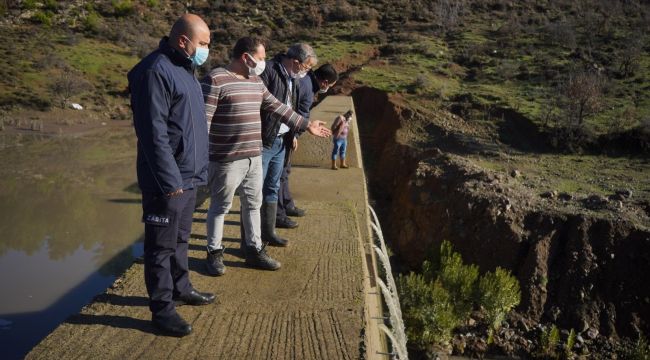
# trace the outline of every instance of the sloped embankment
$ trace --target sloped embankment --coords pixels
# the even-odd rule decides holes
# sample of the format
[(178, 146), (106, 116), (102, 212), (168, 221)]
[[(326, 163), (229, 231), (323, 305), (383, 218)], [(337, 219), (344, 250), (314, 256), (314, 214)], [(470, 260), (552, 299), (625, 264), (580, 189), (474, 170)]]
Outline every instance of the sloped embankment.
[[(627, 220), (625, 216), (613, 217), (596, 212), (577, 213), (547, 206), (537, 193), (519, 183), (516, 178), (480, 168), (462, 156), (475, 144), (453, 130), (454, 115), (446, 115), (448, 123), (420, 119), (398, 98), (370, 88), (361, 88), (353, 91), (365, 155), (370, 153), (365, 161), (372, 197), (378, 206), (387, 238), (391, 240), (393, 249), (408, 267), (417, 267), (432, 246), (438, 247), (443, 240), (450, 240), (466, 261), (479, 265), (483, 272), (499, 266), (509, 269), (519, 278), (522, 289), (522, 302), (518, 311), (533, 321), (549, 321), (563, 327), (611, 336), (619, 335), (636, 337), (639, 332), (650, 334), (650, 290), (643, 275), (650, 271), (650, 232), (637, 222)], [(425, 129), (429, 137), (427, 144), (412, 140), (413, 134)]]

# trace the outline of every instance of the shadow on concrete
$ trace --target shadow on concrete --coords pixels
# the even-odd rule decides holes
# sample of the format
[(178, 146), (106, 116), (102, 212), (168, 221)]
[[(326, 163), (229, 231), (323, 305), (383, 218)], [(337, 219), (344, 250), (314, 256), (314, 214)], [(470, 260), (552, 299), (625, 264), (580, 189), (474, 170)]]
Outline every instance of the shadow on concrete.
[[(205, 251), (206, 245), (202, 244), (196, 244), (190, 243), (189, 246), (188, 250), (203, 251)], [(233, 238), (225, 237), (222, 240), (222, 242), (230, 242), (239, 243), (241, 239), (237, 238)], [(206, 239), (206, 236), (199, 235), (195, 236), (193, 233), (192, 237), (199, 239)]]
[(239, 268), (250, 268), (249, 266), (244, 263), (246, 262), (240, 261), (232, 261), (224, 260), (224, 264), (226, 267)]
[(120, 306), (148, 306), (148, 298), (141, 296), (125, 296), (113, 294), (102, 294), (94, 299), (95, 302), (105, 303), (108, 304)]
[[(239, 226), (240, 224), (240, 222), (238, 221), (226, 220), (224, 221), (224, 225), (230, 225)], [(206, 219), (198, 218), (193, 218), (193, 222), (198, 223), (206, 223)]]
[(224, 251), (225, 254), (231, 255), (237, 257), (241, 259), (245, 259), (244, 253), (239, 249), (237, 248), (225, 248)]
[[(198, 208), (193, 212), (197, 213), (206, 214), (208, 213), (208, 209), (202, 209)], [(228, 214), (240, 214), (240, 211), (238, 210), (230, 210)]]
[(121, 204), (141, 204), (141, 199), (127, 199), (119, 198), (117, 199), (108, 199), (109, 202)]
[(167, 335), (154, 327), (150, 320), (146, 320), (136, 319), (131, 317), (111, 315), (97, 315), (79, 314), (71, 317), (64, 323), (80, 325), (102, 325), (116, 328), (133, 329), (161, 336)]

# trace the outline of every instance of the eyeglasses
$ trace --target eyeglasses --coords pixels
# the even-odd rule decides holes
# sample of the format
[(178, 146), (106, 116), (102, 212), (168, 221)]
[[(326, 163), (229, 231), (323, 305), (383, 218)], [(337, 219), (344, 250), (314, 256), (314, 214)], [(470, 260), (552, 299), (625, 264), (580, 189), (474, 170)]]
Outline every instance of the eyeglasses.
[[(312, 68), (312, 66), (307, 64), (309, 63), (309, 59), (303, 63), (298, 63), (298, 72), (307, 72), (311, 70)], [(297, 62), (298, 62), (298, 60), (294, 60)]]

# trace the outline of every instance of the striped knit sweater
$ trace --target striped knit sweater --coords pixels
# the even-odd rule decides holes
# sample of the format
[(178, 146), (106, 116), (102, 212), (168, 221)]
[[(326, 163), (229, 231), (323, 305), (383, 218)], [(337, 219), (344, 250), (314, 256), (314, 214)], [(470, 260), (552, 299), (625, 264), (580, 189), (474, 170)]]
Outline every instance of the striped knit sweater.
[(232, 161), (261, 155), (262, 148), (261, 129), (261, 110), (269, 111), (279, 118), (293, 130), (304, 131), (308, 122), (289, 107), (276, 99), (266, 88), (260, 78), (256, 76), (251, 76), (247, 79), (239, 78), (224, 68), (215, 68), (202, 80), (201, 85), (205, 102), (206, 117), (209, 131), (209, 161)]

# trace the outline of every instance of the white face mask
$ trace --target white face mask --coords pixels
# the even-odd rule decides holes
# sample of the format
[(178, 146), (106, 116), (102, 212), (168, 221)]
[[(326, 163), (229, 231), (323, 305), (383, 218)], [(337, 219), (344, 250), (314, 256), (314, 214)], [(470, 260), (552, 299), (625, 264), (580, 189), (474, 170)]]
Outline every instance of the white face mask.
[(253, 67), (248, 66), (248, 63), (247, 65), (249, 68), (249, 74), (251, 75), (255, 75), (259, 76), (260, 75), (264, 72), (266, 64), (266, 62), (262, 60), (258, 61), (251, 55), (247, 54), (250, 58), (256, 65)]
[(308, 70), (301, 71), (296, 73), (293, 69), (293, 65), (292, 67), (289, 72), (288, 71), (290, 77), (293, 79), (301, 79), (305, 77), (307, 75), (308, 71)]
[(324, 89), (319, 89), (318, 93), (323, 94), (327, 93), (329, 91), (330, 87), (329, 86)]

